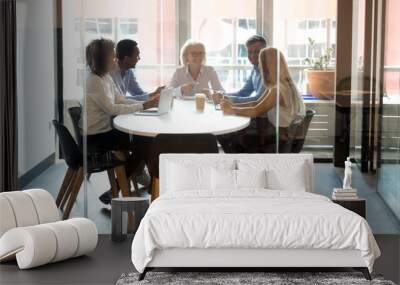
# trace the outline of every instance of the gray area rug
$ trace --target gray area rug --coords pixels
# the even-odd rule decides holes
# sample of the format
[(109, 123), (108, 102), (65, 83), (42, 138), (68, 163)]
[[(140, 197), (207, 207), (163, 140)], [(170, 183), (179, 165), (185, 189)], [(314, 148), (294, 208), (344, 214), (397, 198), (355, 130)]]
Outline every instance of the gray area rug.
[(138, 284), (142, 285), (151, 284), (155, 284), (159, 285), (168, 284), (174, 285), (195, 284), (232, 285), (230, 284), (244, 285), (248, 284), (287, 285), (307, 284), (342, 285), (374, 284), (378, 285), (395, 285), (395, 283), (383, 279), (383, 277), (378, 275), (372, 275), (373, 281), (366, 280), (360, 272), (318, 272), (314, 273), (310, 272), (281, 272), (277, 273), (273, 272), (148, 272), (144, 280), (138, 281), (139, 273), (134, 273), (122, 274), (116, 284), (119, 285), (134, 285)]

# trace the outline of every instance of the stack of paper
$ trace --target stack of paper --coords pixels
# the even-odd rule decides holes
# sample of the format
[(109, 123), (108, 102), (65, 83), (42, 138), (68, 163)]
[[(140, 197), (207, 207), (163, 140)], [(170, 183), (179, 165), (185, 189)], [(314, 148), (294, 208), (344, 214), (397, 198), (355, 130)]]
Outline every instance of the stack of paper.
[(358, 199), (357, 190), (358, 189), (351, 189), (335, 188), (332, 195), (332, 198), (338, 200), (354, 200)]

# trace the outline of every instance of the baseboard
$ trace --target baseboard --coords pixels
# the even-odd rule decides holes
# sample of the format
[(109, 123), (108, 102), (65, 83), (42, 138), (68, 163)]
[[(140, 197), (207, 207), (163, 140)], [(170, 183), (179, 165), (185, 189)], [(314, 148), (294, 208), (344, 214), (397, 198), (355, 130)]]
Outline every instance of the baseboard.
[(44, 171), (55, 163), (55, 153), (52, 153), (52, 154), (40, 162), (24, 174), (19, 177), (18, 180), (18, 189), (22, 189), (27, 185), (34, 179)]

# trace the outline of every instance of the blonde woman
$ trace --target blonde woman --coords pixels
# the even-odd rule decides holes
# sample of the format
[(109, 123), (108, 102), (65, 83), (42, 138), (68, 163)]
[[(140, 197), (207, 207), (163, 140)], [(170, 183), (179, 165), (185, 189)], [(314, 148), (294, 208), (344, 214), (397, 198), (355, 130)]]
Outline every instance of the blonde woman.
[[(244, 116), (255, 118), (267, 113), (268, 121), (275, 127), (279, 127), (280, 140), (284, 140), (287, 133), (287, 129), (293, 120), (299, 116), (305, 117), (305, 105), (290, 75), (286, 61), (282, 53), (275, 48), (269, 47), (262, 50), (259, 56), (259, 67), (264, 85), (267, 89), (258, 101), (240, 104), (234, 104), (227, 100), (222, 100), (221, 105), (225, 114)], [(279, 116), (278, 123), (276, 122), (277, 108), (279, 108)]]
[(189, 40), (185, 43), (181, 50), (181, 67), (177, 68), (168, 87), (181, 87), (181, 92), (183, 96), (192, 96), (196, 93), (203, 93), (210, 89), (217, 91), (222, 91), (223, 89), (216, 72), (213, 67), (205, 65), (206, 55), (205, 47), (202, 43)]

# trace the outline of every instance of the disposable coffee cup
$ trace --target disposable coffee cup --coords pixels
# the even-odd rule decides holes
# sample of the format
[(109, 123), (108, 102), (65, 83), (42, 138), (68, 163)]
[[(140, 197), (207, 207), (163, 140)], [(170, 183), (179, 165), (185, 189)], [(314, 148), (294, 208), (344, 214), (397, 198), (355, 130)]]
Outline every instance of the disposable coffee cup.
[(205, 107), (206, 95), (202, 93), (197, 93), (196, 95), (195, 93), (196, 110), (199, 112), (203, 112)]

